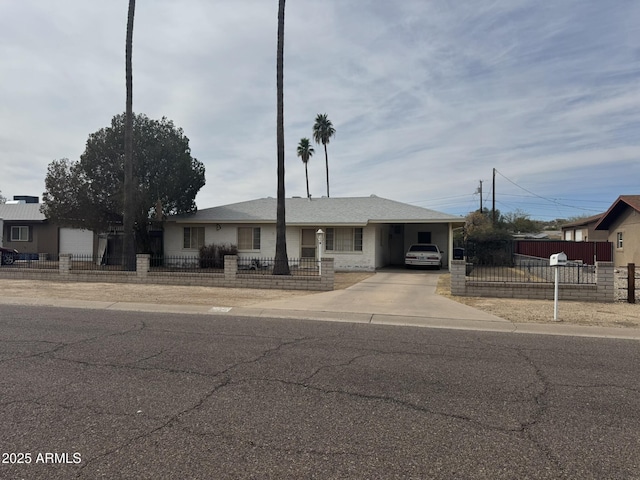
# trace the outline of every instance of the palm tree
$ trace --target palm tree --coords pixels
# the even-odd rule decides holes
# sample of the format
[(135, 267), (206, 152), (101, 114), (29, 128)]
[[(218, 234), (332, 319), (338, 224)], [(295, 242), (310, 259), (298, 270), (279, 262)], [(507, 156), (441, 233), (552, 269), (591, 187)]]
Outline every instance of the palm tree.
[(318, 144), (322, 143), (324, 146), (326, 165), (327, 196), (329, 198), (329, 173), (328, 162), (327, 145), (330, 141), (330, 138), (335, 135), (335, 129), (326, 114), (319, 114), (316, 116), (315, 123), (313, 127), (313, 135), (314, 141)]
[(297, 150), (297, 156), (299, 156), (304, 164), (305, 168), (306, 183), (307, 193), (307, 197), (310, 198), (309, 186), (308, 177), (308, 172), (307, 165), (309, 160), (315, 152), (314, 148), (310, 144), (310, 140), (307, 138), (302, 138), (299, 143)]
[(285, 157), (284, 134), (283, 93), (283, 72), (284, 50), (284, 28), (285, 0), (279, 0), (278, 16), (277, 49), (277, 195), (276, 240), (275, 262), (273, 274), (278, 275), (286, 275), (290, 274), (286, 247), (285, 195)]
[(135, 182), (133, 164), (133, 142), (132, 83), (132, 50), (133, 28), (135, 8), (135, 0), (129, 0), (125, 53), (126, 87), (125, 139), (124, 174), (123, 224), (124, 230), (124, 241), (123, 250), (125, 265), (128, 270), (135, 270), (135, 240), (134, 236), (135, 194), (134, 188)]

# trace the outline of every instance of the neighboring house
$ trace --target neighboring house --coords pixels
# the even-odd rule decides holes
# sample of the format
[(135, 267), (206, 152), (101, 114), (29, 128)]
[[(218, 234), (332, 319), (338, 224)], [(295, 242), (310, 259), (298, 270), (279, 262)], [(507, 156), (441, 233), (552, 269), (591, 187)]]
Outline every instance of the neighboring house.
[(79, 255), (93, 255), (96, 243), (95, 235), (90, 231), (78, 229), (60, 227), (49, 222), (40, 210), (41, 203), (29, 203), (9, 202), (0, 206), (0, 245), (18, 250), (23, 258), (32, 254), (46, 254), (51, 257), (56, 257), (60, 253), (71, 253)]
[[(436, 243), (443, 252), (443, 265), (447, 266), (453, 252), (453, 229), (464, 226), (464, 218), (373, 196), (367, 197), (339, 198), (287, 198), (285, 206), (287, 230), (286, 230), (288, 258), (319, 258), (316, 232), (321, 228), (324, 232), (324, 243), (321, 256), (334, 258), (335, 270), (361, 270), (370, 271), (388, 265), (403, 265), (405, 252), (412, 243)], [(226, 243), (237, 245), (240, 257), (271, 258), (275, 257), (276, 229), (276, 198), (265, 198), (200, 210), (193, 214), (173, 216), (166, 219), (164, 235), (164, 257), (197, 255), (199, 247), (203, 245)]]
[(608, 237), (608, 232), (600, 230), (596, 230), (596, 225), (600, 220), (604, 214), (600, 214), (565, 224), (561, 226), (562, 232), (562, 239), (569, 241), (607, 241)]
[(612, 242), (614, 251), (613, 258), (615, 266), (625, 266), (629, 263), (634, 263), (640, 266), (640, 195), (621, 195), (603, 215), (594, 228), (598, 231), (605, 231), (608, 235), (608, 241)]

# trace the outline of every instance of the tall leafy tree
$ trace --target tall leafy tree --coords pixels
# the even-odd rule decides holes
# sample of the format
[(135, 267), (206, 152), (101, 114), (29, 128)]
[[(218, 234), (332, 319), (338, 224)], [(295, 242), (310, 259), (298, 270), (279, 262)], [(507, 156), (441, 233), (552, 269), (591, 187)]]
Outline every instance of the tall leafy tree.
[(312, 157), (315, 152), (314, 148), (310, 144), (310, 140), (307, 138), (302, 138), (299, 143), (297, 149), (297, 156), (299, 156), (304, 164), (305, 168), (306, 185), (307, 193), (307, 198), (310, 198), (309, 184), (308, 177), (308, 170), (307, 166), (310, 158)]
[(125, 260), (125, 265), (132, 270), (135, 268), (135, 253), (134, 214), (136, 192), (134, 187), (135, 183), (133, 161), (134, 163), (133, 150), (133, 122), (132, 99), (133, 92), (132, 71), (132, 50), (133, 30), (135, 7), (135, 0), (129, 0), (125, 53), (126, 95), (125, 127), (124, 132), (124, 219), (123, 223), (124, 231), (124, 239), (123, 252)]
[[(78, 227), (100, 232), (108, 232), (111, 227), (124, 223), (124, 147), (125, 114), (119, 114), (112, 119), (111, 125), (90, 135), (79, 161), (55, 160), (49, 164), (45, 185), (42, 210), (46, 217), (60, 224)], [(188, 213), (196, 210), (195, 197), (205, 183), (205, 169), (203, 164), (191, 156), (189, 141), (182, 129), (176, 127), (169, 119), (153, 120), (142, 114), (133, 115), (133, 142), (136, 146), (133, 156), (133, 177), (136, 177), (132, 229), (135, 233), (137, 252), (148, 253), (147, 225), (150, 219), (162, 215)], [(157, 212), (160, 204), (163, 212)]]
[(2, 204), (6, 203), (6, 196), (5, 198), (2, 194), (0, 190), (0, 204)]
[(335, 129), (333, 126), (326, 113), (324, 114), (317, 114), (313, 128), (313, 137), (315, 142), (324, 146), (326, 166), (327, 197), (329, 197), (329, 172), (328, 161), (327, 144), (330, 143), (330, 139), (335, 135)]
[(273, 273), (277, 275), (286, 275), (290, 274), (286, 245), (285, 195), (285, 154), (284, 135), (283, 76), (285, 0), (279, 0), (278, 15), (277, 44), (277, 71), (276, 75), (277, 85), (277, 201), (276, 224), (276, 242), (275, 263)]

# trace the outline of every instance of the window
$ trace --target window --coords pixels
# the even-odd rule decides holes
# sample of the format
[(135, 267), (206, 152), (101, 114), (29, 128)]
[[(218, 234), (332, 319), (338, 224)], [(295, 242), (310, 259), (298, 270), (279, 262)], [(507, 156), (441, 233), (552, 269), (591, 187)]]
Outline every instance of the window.
[(623, 232), (617, 232), (616, 247), (616, 248), (621, 249), (623, 248)]
[(29, 242), (29, 226), (11, 226), (11, 242)]
[(363, 251), (363, 228), (327, 228), (325, 242), (325, 250), (338, 252)]
[(416, 243), (428, 244), (432, 243), (431, 238), (431, 232), (418, 232), (418, 242)]
[(259, 227), (238, 227), (238, 250), (260, 250), (261, 246), (261, 232)]
[(204, 245), (204, 235), (205, 231), (204, 227), (184, 227), (184, 234), (183, 249), (198, 249)]

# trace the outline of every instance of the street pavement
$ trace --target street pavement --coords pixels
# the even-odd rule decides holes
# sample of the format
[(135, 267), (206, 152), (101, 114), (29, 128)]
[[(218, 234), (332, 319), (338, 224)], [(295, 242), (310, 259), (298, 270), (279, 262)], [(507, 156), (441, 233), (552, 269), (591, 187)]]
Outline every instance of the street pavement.
[(16, 305), (49, 306), (144, 312), (179, 313), (268, 318), (293, 318), (299, 320), (310, 320), (387, 325), (519, 333), (579, 336), (589, 336), (640, 340), (640, 329), (628, 328), (582, 326), (560, 322), (555, 324), (515, 323), (438, 295), (436, 291), (439, 271), (389, 269), (380, 271), (374, 275), (348, 288), (344, 289), (264, 302), (241, 307), (230, 307), (224, 304), (190, 305), (187, 298), (182, 304), (72, 300), (67, 299), (0, 297), (0, 305)]
[(490, 332), (276, 318), (75, 308), (4, 305), (0, 309), (0, 451), (0, 478), (17, 479), (408, 479), (640, 479), (640, 351), (637, 340), (629, 340)]

